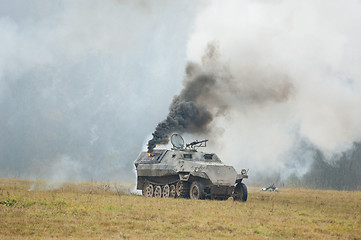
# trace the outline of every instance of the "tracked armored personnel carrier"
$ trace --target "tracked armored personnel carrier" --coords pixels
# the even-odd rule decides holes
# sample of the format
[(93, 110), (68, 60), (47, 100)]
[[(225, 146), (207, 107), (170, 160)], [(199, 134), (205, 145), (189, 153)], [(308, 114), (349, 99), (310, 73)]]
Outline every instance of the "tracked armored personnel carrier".
[(248, 177), (247, 172), (244, 168), (239, 175), (232, 166), (226, 165), (218, 158), (216, 154), (197, 151), (198, 147), (205, 147), (208, 140), (197, 141), (184, 145), (184, 141), (182, 137), (176, 133), (171, 136), (171, 142), (174, 147), (170, 150), (162, 149), (153, 151), (152, 153), (142, 152), (135, 162), (137, 174), (137, 189), (142, 191), (143, 195), (147, 197), (169, 198), (214, 199), (225, 200), (232, 196), (234, 200), (243, 201), (247, 201), (247, 186), (241, 181)]

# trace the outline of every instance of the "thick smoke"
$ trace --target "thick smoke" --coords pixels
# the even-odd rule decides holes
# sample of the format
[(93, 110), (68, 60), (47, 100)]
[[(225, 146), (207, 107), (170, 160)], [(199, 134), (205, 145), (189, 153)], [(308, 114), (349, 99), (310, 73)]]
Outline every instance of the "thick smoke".
[[(311, 166), (322, 168), (324, 164), (313, 164), (315, 155), (334, 169), (336, 158), (346, 152), (343, 165), (346, 172), (359, 166), (360, 145), (353, 143), (361, 141), (361, 45), (361, 4), (359, 0), (325, 2), (321, 0), (281, 0), (277, 1), (243, 0), (186, 2), (154, 1), (68, 1), (19, 0), (0, 2), (0, 177), (96, 179), (134, 181), (133, 162), (144, 143), (144, 138), (163, 117), (168, 116), (156, 129), (150, 148), (167, 141), (172, 131), (188, 133), (192, 139), (205, 136), (210, 140), (207, 151), (215, 151), (225, 163), (234, 165), (237, 169), (249, 168), (252, 175), (249, 180), (279, 172), (284, 175), (294, 174), (301, 176), (308, 172)], [(324, 176), (328, 173), (314, 170), (312, 175)], [(168, 113), (169, 102), (176, 93), (174, 98)], [(187, 64), (185, 79), (184, 68)]]
[[(167, 141), (166, 137), (173, 131), (187, 132), (196, 138), (201, 131), (210, 141), (208, 151), (215, 151), (225, 163), (233, 164), (237, 169), (250, 168), (253, 178), (280, 173), (284, 177), (294, 174), (301, 176), (308, 172), (318, 152), (331, 164), (340, 154), (353, 148), (354, 143), (361, 141), (361, 73), (360, 68), (361, 60), (361, 35), (359, 30), (361, 26), (361, 2), (356, 0), (347, 1), (335, 0), (326, 4), (322, 1), (276, 1), (233, 0), (220, 2), (216, 1), (205, 6), (197, 16), (196, 23), (188, 45), (188, 58), (192, 63), (184, 83), (185, 87), (172, 103), (169, 115), (157, 128), (150, 146)], [(210, 116), (199, 129), (194, 129), (195, 124), (189, 112), (177, 112), (172, 109), (182, 102), (189, 102), (197, 109), (194, 113), (207, 112)], [(186, 121), (171, 125), (174, 117), (187, 116)], [(208, 80), (204, 87), (200, 83), (203, 76)], [(191, 90), (192, 98), (186, 99), (186, 92)], [(207, 46), (210, 41), (218, 43), (211, 46)], [(208, 54), (211, 48), (216, 49), (212, 54)], [(199, 94), (193, 97), (194, 92)]]
[[(212, 113), (208, 110), (206, 105), (202, 103), (201, 99), (210, 94), (210, 90), (214, 87), (216, 80), (214, 75), (210, 73), (202, 72), (199, 66), (189, 63), (186, 70), (186, 76), (184, 88), (179, 95), (175, 96), (169, 108), (169, 113), (165, 120), (164, 120), (158, 124), (152, 138), (148, 143), (148, 152), (152, 152), (157, 144), (164, 144), (168, 143), (170, 134), (174, 132), (183, 133), (187, 132), (194, 133), (198, 133), (207, 132), (209, 124), (213, 119)], [(209, 52), (213, 51), (210, 47)]]
[(168, 143), (170, 133), (175, 132), (183, 133), (188, 132), (194, 133), (201, 132), (205, 132), (208, 128), (209, 123), (212, 121), (213, 117), (211, 113), (201, 104), (197, 102), (197, 98), (201, 95), (193, 93), (195, 92), (199, 93), (200, 85), (205, 86), (213, 85), (215, 81), (211, 76), (203, 75), (195, 77), (193, 81), (189, 82), (181, 94), (175, 97), (170, 107), (170, 111), (166, 119), (158, 124), (151, 140), (148, 143), (148, 152), (152, 152), (154, 148), (157, 144), (164, 144)]
[(268, 88), (261, 86), (257, 89), (249, 90), (242, 85), (243, 79), (237, 79), (232, 76), (227, 66), (219, 61), (220, 54), (218, 45), (215, 43), (209, 43), (203, 56), (201, 64), (189, 63), (186, 68), (186, 77), (184, 81), (184, 87), (179, 95), (175, 96), (169, 108), (169, 113), (165, 120), (158, 124), (152, 138), (148, 143), (148, 152), (152, 152), (157, 144), (167, 144), (169, 140), (169, 135), (174, 132), (195, 134), (202, 133), (209, 135), (215, 130), (211, 128), (212, 122), (215, 117), (219, 118), (227, 115), (229, 107), (232, 111), (238, 105), (248, 104), (259, 105), (267, 104), (267, 102), (282, 102), (287, 100), (292, 92), (292, 86), (286, 77), (278, 76), (279, 80), (277, 85), (273, 88)]
[(209, 41), (217, 41), (219, 45), (219, 62), (226, 66), (231, 77), (225, 85), (219, 86), (218, 79), (215, 89), (223, 93), (217, 95), (217, 101), (224, 102), (227, 106), (226, 114), (213, 119), (211, 126), (223, 129), (222, 134), (208, 136), (211, 141), (217, 141), (217, 145), (212, 148), (226, 162), (233, 164), (239, 169), (243, 167), (250, 168), (251, 173), (262, 175), (280, 172), (286, 176), (293, 172), (300, 176), (307, 172), (313, 161), (317, 149), (330, 161), (339, 154), (353, 147), (353, 143), (361, 140), (361, 113), (360, 109), (361, 97), (361, 35), (359, 30), (361, 26), (361, 2), (356, 0), (346, 2), (339, 0), (332, 1), (325, 4), (323, 0), (311, 1), (260, 1), (249, 0), (231, 1), (209, 3), (197, 16), (196, 27), (188, 46), (189, 60), (201, 63), (204, 49)]

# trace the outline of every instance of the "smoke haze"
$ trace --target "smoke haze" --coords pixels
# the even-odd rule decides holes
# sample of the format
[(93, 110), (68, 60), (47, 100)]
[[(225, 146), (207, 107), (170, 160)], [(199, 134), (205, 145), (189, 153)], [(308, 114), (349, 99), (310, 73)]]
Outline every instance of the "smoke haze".
[[(164, 1), (36, 1), (0, 1), (0, 177), (10, 177), (88, 180), (92, 179), (105, 180), (135, 181), (133, 162), (145, 144), (145, 139), (157, 122), (165, 115), (170, 100), (179, 91), (186, 61), (186, 46), (194, 11), (187, 3), (168, 3)], [(174, 32), (174, 26), (179, 27), (178, 31)]]
[[(0, 2), (0, 162), (2, 166), (0, 176), (5, 177), (15, 176), (36, 178), (89, 179), (134, 181), (133, 162), (141, 150), (145, 150), (148, 139), (148, 150), (168, 142), (168, 135), (175, 131), (183, 133), (186, 141), (203, 138), (209, 139), (207, 151), (216, 152), (225, 163), (234, 165), (236, 169), (249, 168), (253, 179), (278, 172), (285, 178), (293, 174), (300, 177), (308, 173), (316, 158), (331, 164), (349, 151), (360, 152), (354, 143), (361, 141), (361, 31), (361, 2), (357, 0), (346, 1), (267, 1), (255, 0), (198, 2), (136, 1), (34, 1)], [(348, 153), (354, 161), (360, 161), (358, 155)]]

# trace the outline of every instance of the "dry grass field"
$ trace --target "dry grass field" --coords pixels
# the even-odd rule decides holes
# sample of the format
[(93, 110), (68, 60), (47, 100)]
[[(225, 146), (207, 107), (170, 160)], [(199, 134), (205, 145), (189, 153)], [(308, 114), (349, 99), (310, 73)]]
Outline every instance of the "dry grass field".
[(361, 239), (361, 192), (329, 191), (298, 189), (280, 189), (280, 193), (270, 192), (261, 192), (254, 188), (249, 188), (249, 197), (247, 202), (220, 201), (179, 199), (164, 199), (146, 198), (125, 192), (133, 186), (114, 183), (84, 182), (52, 183), (41, 181), (5, 179), (0, 179), (0, 216), (1, 220), (0, 239), (159, 239), (340, 239)]

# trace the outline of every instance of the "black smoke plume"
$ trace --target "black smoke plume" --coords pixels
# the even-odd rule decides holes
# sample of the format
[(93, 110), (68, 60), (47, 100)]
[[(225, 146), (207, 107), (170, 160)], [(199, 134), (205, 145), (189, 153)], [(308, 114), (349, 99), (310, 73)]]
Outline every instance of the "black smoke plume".
[[(207, 129), (209, 124), (213, 119), (212, 113), (208, 110), (206, 108), (201, 102), (197, 101), (204, 93), (206, 96), (210, 88), (215, 84), (215, 80), (212, 75), (201, 74), (194, 76), (188, 71), (186, 85), (179, 95), (175, 96), (170, 106), (168, 115), (165, 120), (164, 120), (158, 124), (152, 138), (148, 143), (148, 152), (152, 152), (157, 144), (164, 144), (168, 143), (169, 135), (174, 132), (182, 133), (187, 132), (205, 132)], [(189, 63), (188, 68), (193, 67)]]
[[(169, 140), (169, 135), (174, 132), (183, 133), (189, 132), (196, 133), (202, 133), (208, 130), (209, 125), (213, 119), (213, 115), (203, 100), (204, 98), (208, 98), (211, 93), (212, 88), (216, 85), (216, 77), (211, 73), (203, 71), (204, 67), (193, 63), (188, 63), (186, 70), (186, 76), (184, 82), (184, 87), (179, 95), (175, 96), (169, 108), (169, 113), (165, 120), (164, 120), (158, 124), (153, 134), (152, 132), (153, 138), (148, 143), (148, 152), (152, 152), (157, 144), (167, 144)], [(208, 58), (211, 59), (215, 57), (216, 47), (210, 44), (207, 48), (205, 56), (203, 57), (203, 66)]]
[(148, 143), (148, 152), (152, 152), (157, 144), (168, 144), (170, 134), (175, 132), (180, 133), (209, 133), (211, 124), (214, 118), (226, 114), (229, 109), (235, 110), (239, 111), (245, 103), (249, 105), (260, 104), (264, 104), (268, 102), (282, 102), (287, 100), (291, 92), (293, 87), (287, 79), (281, 77), (279, 82), (273, 86), (262, 86), (251, 89), (244, 84), (245, 79), (239, 79), (235, 78), (231, 75), (229, 70), (220, 60), (219, 49), (218, 45), (214, 43), (210, 43), (207, 47), (201, 64), (189, 63), (186, 68), (186, 76), (184, 80), (184, 87), (179, 95), (175, 96), (169, 108), (169, 113), (165, 120), (159, 123), (153, 133), (153, 137)]

